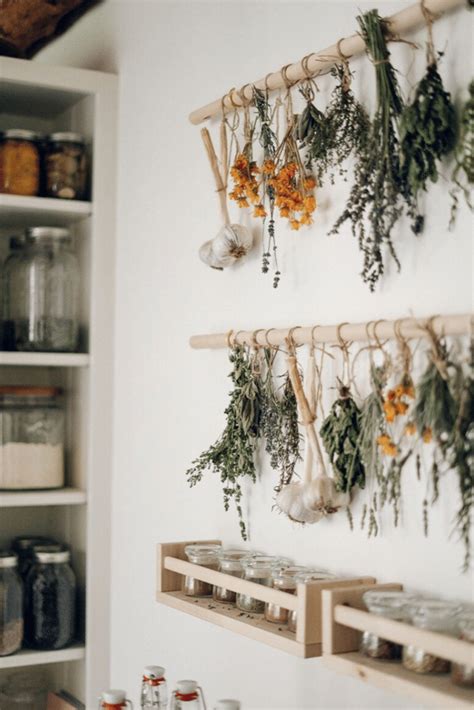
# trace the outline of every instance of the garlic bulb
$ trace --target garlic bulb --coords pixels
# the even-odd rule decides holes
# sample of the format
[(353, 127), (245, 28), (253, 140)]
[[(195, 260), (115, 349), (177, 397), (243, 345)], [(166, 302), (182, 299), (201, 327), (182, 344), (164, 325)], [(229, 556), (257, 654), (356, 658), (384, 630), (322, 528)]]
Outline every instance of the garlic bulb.
[(334, 480), (325, 474), (314, 477), (314, 479), (304, 485), (304, 489), (302, 495), (302, 500), (305, 507), (312, 511), (316, 511), (322, 514), (329, 514), (337, 512), (341, 508), (347, 507), (350, 501), (350, 497), (348, 493), (338, 492), (335, 485)]
[(317, 512), (307, 509), (303, 502), (303, 493), (305, 484), (299, 482), (297, 483), (291, 483), (283, 487), (276, 497), (276, 503), (280, 510), (284, 513), (292, 520), (296, 522), (313, 524), (319, 521), (323, 516), (322, 512)]
[(202, 261), (213, 268), (222, 269), (230, 266), (245, 256), (251, 249), (253, 242), (253, 238), (250, 230), (241, 225), (235, 224), (226, 224), (221, 229), (213, 240), (209, 241), (202, 245), (199, 251), (199, 255)]
[(222, 269), (229, 264), (226, 263), (222, 263), (222, 260), (218, 259), (213, 250), (212, 246), (212, 240), (209, 240), (202, 245), (199, 250), (199, 257), (204, 263), (212, 268), (219, 270), (224, 270)]

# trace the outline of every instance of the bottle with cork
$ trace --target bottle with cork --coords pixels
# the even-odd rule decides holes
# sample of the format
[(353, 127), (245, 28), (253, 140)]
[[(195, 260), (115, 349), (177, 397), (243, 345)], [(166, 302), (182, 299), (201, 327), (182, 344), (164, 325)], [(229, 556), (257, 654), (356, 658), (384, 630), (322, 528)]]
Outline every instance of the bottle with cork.
[(149, 665), (145, 667), (143, 673), (140, 697), (142, 710), (166, 710), (168, 702), (167, 684), (165, 677), (165, 669), (160, 666)]

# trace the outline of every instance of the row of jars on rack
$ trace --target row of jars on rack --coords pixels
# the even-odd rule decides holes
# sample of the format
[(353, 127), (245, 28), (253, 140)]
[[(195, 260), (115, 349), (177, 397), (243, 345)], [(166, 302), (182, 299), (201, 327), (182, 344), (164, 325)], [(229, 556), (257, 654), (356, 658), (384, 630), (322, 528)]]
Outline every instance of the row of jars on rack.
[(9, 252), (2, 268), (2, 316), (1, 339), (2, 349), (9, 351), (73, 352), (79, 348), (79, 303), (80, 273), (78, 261), (72, 247), (72, 238), (69, 230), (65, 228), (39, 226), (27, 229), (23, 234), (10, 237)]
[(85, 138), (81, 134), (70, 132), (58, 132), (45, 136), (30, 130), (11, 128), (0, 133), (0, 193), (28, 196), (41, 196), (73, 200), (82, 200), (86, 198), (87, 192), (88, 162)]
[[(369, 612), (418, 627), (449, 636), (458, 637), (474, 644), (474, 609), (468, 605), (426, 597), (405, 592), (372, 590), (364, 593), (363, 600)], [(453, 663), (429, 653), (413, 645), (402, 646), (389, 640), (381, 638), (372, 632), (364, 632), (361, 637), (360, 652), (366, 656), (383, 661), (400, 661), (407, 670), (420, 674), (444, 674), (451, 673), (451, 680), (456, 685), (474, 689), (474, 667)]]
[[(184, 550), (189, 562), (270, 587), (292, 594), (296, 593), (298, 583), (308, 583), (314, 581), (335, 579), (334, 575), (326, 571), (298, 565), (293, 565), (290, 559), (283, 557), (263, 555), (262, 553), (230, 548), (224, 548), (220, 545), (187, 545)], [(241, 611), (251, 614), (262, 614), (268, 622), (286, 626), (289, 631), (296, 633), (297, 613), (283, 608), (273, 603), (264, 602), (249, 595), (234, 592), (228, 589), (212, 585), (187, 575), (183, 582), (183, 593), (191, 597), (201, 597), (212, 596), (215, 601), (235, 606)]]
[(74, 641), (76, 630), (76, 579), (70, 564), (70, 552), (67, 546), (49, 538), (35, 537), (20, 537), (13, 540), (10, 549), (0, 551), (0, 656), (12, 655), (23, 647), (40, 650), (57, 650), (69, 645)]

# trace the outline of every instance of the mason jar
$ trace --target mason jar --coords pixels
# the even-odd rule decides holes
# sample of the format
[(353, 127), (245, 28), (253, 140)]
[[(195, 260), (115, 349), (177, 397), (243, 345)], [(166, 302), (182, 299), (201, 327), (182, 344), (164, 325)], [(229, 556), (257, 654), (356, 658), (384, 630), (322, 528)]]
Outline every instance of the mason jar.
[[(225, 549), (218, 552), (218, 571), (240, 578), (243, 578), (244, 572), (243, 562), (251, 554), (247, 551), (239, 549)], [(223, 587), (214, 586), (213, 591), (213, 596), (214, 600), (225, 603), (235, 603), (236, 599), (236, 593)]]
[[(282, 570), (278, 569), (272, 573), (272, 585), (275, 589), (295, 595), (297, 587), (296, 576), (309, 570), (302, 566), (292, 566)], [(274, 603), (266, 602), (264, 612), (265, 619), (271, 623), (286, 624), (288, 620), (289, 610), (282, 607)]]
[[(248, 558), (243, 561), (244, 571), (244, 578), (255, 583), (270, 586), (272, 585), (272, 575), (276, 570), (280, 570), (291, 565), (291, 561), (285, 558), (273, 556), (258, 556)], [(253, 613), (263, 613), (265, 608), (265, 602), (246, 594), (238, 593), (236, 599), (236, 605), (241, 611)]]
[(10, 272), (9, 284), (5, 299), (7, 306), (5, 317), (5, 329), (10, 335), (11, 349), (23, 351), (70, 352), (77, 350), (79, 331), (79, 268), (77, 260), (71, 249), (71, 237), (68, 229), (51, 227), (36, 227), (26, 230), (26, 242), (19, 259), (15, 262)]
[(9, 244), (9, 250), (8, 255), (3, 265), (3, 271), (1, 281), (1, 348), (9, 351), (15, 349), (12, 334), (6, 327), (6, 315), (9, 308), (8, 298), (10, 293), (10, 283), (11, 273), (21, 256), (21, 251), (25, 244), (25, 235), (19, 235), (10, 237)]
[[(316, 581), (333, 580), (337, 578), (336, 575), (330, 573), (324, 570), (309, 569), (296, 575), (295, 578), (296, 585), (301, 584), (305, 584)], [(287, 630), (293, 633), (296, 633), (297, 627), (297, 610), (290, 610), (288, 614)]]
[(76, 581), (74, 573), (70, 565), (70, 554), (68, 550), (52, 551), (47, 548), (36, 547), (35, 552), (35, 559), (27, 578), (26, 591), (25, 641), (30, 648), (41, 650), (52, 650), (64, 648), (73, 642), (76, 628)]
[(0, 137), (0, 193), (29, 196), (35, 196), (39, 194), (40, 188), (40, 167), (41, 163), (40, 146), (40, 136), (33, 131), (20, 129), (8, 129)]
[[(474, 688), (474, 666), (460, 664), (456, 662), (452, 662), (451, 667), (451, 681), (456, 685), (468, 688)], [(459, 638), (471, 644), (474, 644), (474, 613), (466, 614), (462, 613), (457, 622), (458, 636)]]
[(13, 539), (11, 546), (18, 558), (18, 571), (24, 583), (30, 568), (34, 560), (34, 548), (37, 546), (42, 546), (57, 545), (58, 543), (51, 538), (40, 536), (20, 536)]
[[(186, 546), (184, 551), (189, 562), (208, 568), (216, 570), (218, 569), (219, 560), (218, 556), (221, 550), (221, 545), (213, 544), (193, 544)], [(185, 595), (195, 597), (211, 596), (213, 592), (213, 585), (190, 576), (184, 576), (183, 589)]]
[(3, 386), (0, 389), (0, 489), (9, 490), (27, 490), (57, 488), (64, 486), (65, 416), (60, 397), (61, 389), (50, 387)]
[[(363, 593), (363, 600), (369, 612), (401, 622), (410, 623), (410, 615), (408, 609), (408, 605), (416, 600), (416, 596), (400, 591), (380, 591), (374, 590)], [(400, 660), (402, 653), (402, 649), (401, 645), (378, 636), (372, 632), (364, 631), (361, 638), (360, 647), (361, 653), (369, 657), (384, 660)]]
[(21, 648), (24, 630), (23, 607), (23, 586), (17, 568), (17, 556), (11, 551), (0, 551), (0, 656), (7, 656), (13, 654)]
[[(454, 602), (427, 599), (416, 601), (409, 605), (408, 609), (411, 620), (414, 626), (450, 636), (455, 636), (457, 632), (458, 617), (462, 610), (462, 606)], [(402, 660), (404, 668), (422, 674), (433, 674), (448, 673), (450, 669), (450, 662), (446, 659), (434, 655), (412, 645), (403, 646)]]
[(70, 132), (56, 132), (48, 137), (45, 152), (45, 190), (47, 196), (61, 199), (84, 200), (86, 195), (87, 175), (87, 161), (85, 139), (81, 134)]

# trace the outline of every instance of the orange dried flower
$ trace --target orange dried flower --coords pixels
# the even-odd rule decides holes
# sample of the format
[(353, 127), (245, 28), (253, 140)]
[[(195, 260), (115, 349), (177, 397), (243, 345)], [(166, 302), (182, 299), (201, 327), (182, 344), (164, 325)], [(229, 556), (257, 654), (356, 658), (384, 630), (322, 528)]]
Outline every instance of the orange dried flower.
[(423, 430), (422, 434), (422, 438), (424, 443), (430, 443), (432, 440), (432, 431), (431, 427), (425, 427)]
[(260, 203), (255, 206), (253, 214), (254, 217), (261, 217), (263, 218), (267, 216), (267, 213), (263, 205), (263, 204)]
[(405, 433), (410, 436), (416, 434), (417, 428), (415, 423), (413, 422), (409, 422), (405, 427)]
[(397, 416), (398, 415), (404, 415), (407, 411), (409, 407), (410, 406), (406, 403), (402, 401), (399, 401), (395, 403), (395, 408)]
[(303, 185), (305, 189), (310, 190), (314, 189), (316, 186), (316, 180), (314, 176), (306, 176), (303, 181)]
[(290, 221), (290, 226), (292, 230), (296, 230), (296, 231), (300, 229), (301, 225), (300, 221), (296, 220), (298, 219), (293, 219), (291, 220)]
[(389, 422), (393, 422), (395, 418), (397, 412), (396, 411), (395, 405), (391, 402), (386, 400), (383, 404), (383, 408), (385, 415), (386, 420)]

